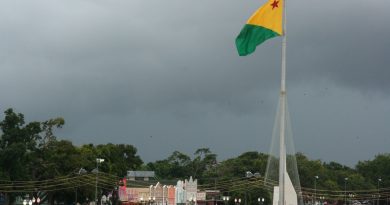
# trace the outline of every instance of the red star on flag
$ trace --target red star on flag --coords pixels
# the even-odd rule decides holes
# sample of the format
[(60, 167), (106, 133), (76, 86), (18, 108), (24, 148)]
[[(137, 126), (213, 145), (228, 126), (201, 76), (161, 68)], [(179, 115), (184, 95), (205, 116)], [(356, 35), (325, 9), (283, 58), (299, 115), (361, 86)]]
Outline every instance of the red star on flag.
[(278, 5), (279, 1), (273, 0), (275, 1), (271, 4), (272, 8), (273, 9), (277, 7), (278, 7)]

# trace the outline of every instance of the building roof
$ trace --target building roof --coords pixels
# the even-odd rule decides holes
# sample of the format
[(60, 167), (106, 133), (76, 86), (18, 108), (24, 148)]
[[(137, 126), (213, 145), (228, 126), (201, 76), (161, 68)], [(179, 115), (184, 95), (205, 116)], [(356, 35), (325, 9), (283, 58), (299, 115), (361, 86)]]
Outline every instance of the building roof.
[(127, 176), (130, 177), (155, 177), (155, 172), (153, 171), (127, 171)]

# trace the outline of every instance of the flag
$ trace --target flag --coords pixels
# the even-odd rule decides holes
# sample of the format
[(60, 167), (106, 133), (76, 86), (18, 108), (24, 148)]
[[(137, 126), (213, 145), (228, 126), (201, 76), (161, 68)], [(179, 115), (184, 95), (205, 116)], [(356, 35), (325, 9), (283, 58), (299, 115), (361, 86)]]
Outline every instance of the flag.
[(258, 9), (248, 20), (245, 25), (236, 39), (236, 47), (238, 52), (240, 56), (245, 56), (254, 52), (257, 46), (267, 40), (274, 37), (283, 35), (282, 23), (283, 21), (283, 0), (268, 0), (268, 2)]

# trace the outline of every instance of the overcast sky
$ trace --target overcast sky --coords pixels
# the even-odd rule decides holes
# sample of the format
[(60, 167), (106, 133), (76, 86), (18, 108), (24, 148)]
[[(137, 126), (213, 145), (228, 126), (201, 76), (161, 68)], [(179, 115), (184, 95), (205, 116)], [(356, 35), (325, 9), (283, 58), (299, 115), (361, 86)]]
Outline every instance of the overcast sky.
[[(176, 150), (192, 155), (197, 148), (209, 147), (221, 160), (236, 156), (246, 151), (269, 152), (280, 87), (281, 38), (274, 38), (259, 46), (254, 54), (246, 57), (238, 57), (234, 41), (247, 19), (266, 0), (34, 0), (1, 0), (0, 5), (0, 116), (2, 120), (4, 109), (12, 107), (17, 112), (23, 113), (28, 121), (37, 120), (41, 121), (60, 116), (65, 117), (66, 123), (62, 129), (56, 132), (60, 139), (72, 140), (77, 146), (86, 143), (125, 143), (134, 145), (145, 162), (164, 159)], [(390, 152), (390, 12), (390, 0), (288, 0), (287, 5), (287, 84), (288, 102), (296, 150), (305, 154), (311, 159), (320, 159), (324, 161), (335, 161), (352, 167), (360, 160), (369, 160), (379, 153)]]

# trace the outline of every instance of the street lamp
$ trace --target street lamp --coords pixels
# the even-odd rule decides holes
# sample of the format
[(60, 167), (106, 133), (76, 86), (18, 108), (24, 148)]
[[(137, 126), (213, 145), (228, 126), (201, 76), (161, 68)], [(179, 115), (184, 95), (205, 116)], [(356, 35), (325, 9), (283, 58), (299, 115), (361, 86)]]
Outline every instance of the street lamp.
[(315, 191), (314, 196), (314, 205), (316, 204), (316, 184), (318, 178), (320, 178), (316, 175), (315, 177), (314, 184)]
[(324, 202), (325, 197), (323, 196), (318, 197), (320, 198), (320, 205), (323, 205), (324, 204), (323, 200)]
[(35, 203), (38, 205), (39, 205), (41, 200), (40, 199), (39, 197), (35, 198), (34, 199)]
[(356, 196), (353, 194), (349, 194), (350, 200), (350, 204), (352, 204), (353, 198)]
[(262, 198), (259, 197), (258, 199), (259, 205), (263, 205), (265, 200), (266, 199)]
[(195, 204), (196, 200), (196, 198), (194, 197), (190, 197), (189, 200), (189, 204), (191, 205)]
[(230, 196), (223, 196), (223, 200), (225, 205), (226, 205), (230, 198), (228, 197)]
[(377, 184), (378, 193), (377, 204), (378, 205), (379, 205), (380, 192), (379, 187), (380, 183), (382, 180), (379, 176)]
[(152, 205), (154, 204), (156, 197), (149, 197), (149, 203)]
[(99, 163), (105, 162), (104, 161), (104, 159), (100, 158), (96, 158), (96, 179), (95, 194), (95, 200), (96, 204), (98, 203), (98, 199), (97, 194), (98, 190), (97, 192), (98, 187), (97, 189), (98, 185), (98, 178), (99, 168), (98, 170)]
[[(83, 168), (80, 168), (80, 169), (77, 173), (79, 177), (81, 175), (87, 173), (87, 171)], [(77, 205), (77, 200), (78, 198), (77, 196), (78, 192), (77, 194), (78, 188), (77, 186), (75, 189), (75, 205)]]
[[(262, 175), (258, 172), (255, 172), (254, 174), (250, 171), (246, 171), (245, 173), (245, 177), (248, 179), (255, 177), (256, 178), (260, 178), (261, 176)], [(247, 200), (248, 202), (247, 197), (247, 189), (245, 189), (245, 205), (247, 205)]]
[(346, 187), (348, 179), (347, 176), (345, 179), (344, 177), (344, 181), (345, 195), (345, 204), (343, 205), (346, 205), (347, 198), (346, 191)]

